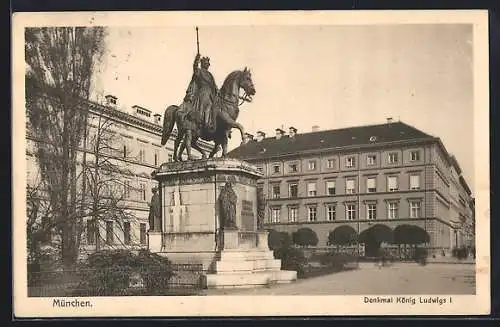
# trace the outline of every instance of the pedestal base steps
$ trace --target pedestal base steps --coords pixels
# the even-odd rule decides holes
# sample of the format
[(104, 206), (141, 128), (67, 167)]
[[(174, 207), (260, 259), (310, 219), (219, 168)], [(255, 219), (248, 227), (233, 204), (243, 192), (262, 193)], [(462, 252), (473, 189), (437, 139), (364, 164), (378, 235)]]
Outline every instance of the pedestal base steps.
[(214, 272), (205, 275), (204, 284), (206, 288), (242, 288), (261, 287), (277, 283), (289, 283), (297, 279), (297, 273), (294, 271), (289, 271), (281, 270), (281, 260), (275, 259), (272, 251), (259, 249), (253, 249), (249, 250), (225, 250), (220, 253), (220, 259), (216, 262)]

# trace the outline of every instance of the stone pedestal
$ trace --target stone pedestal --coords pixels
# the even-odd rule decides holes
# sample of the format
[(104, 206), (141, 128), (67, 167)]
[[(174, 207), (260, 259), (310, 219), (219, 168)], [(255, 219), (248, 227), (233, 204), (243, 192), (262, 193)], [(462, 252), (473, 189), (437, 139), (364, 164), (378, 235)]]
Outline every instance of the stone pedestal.
[(150, 251), (155, 252), (161, 252), (162, 250), (162, 232), (158, 232), (150, 231), (148, 233), (148, 247)]
[[(150, 250), (166, 256), (175, 263), (201, 263), (207, 272), (206, 279), (206, 287), (243, 287), (265, 285), (274, 282), (290, 281), (296, 279), (296, 272), (281, 272), (280, 261), (274, 259), (272, 251), (267, 248), (267, 232), (257, 231), (257, 194), (256, 181), (262, 175), (254, 166), (240, 160), (220, 158), (185, 162), (165, 163), (152, 176), (159, 182), (162, 216), (161, 249), (158, 251), (157, 240), (152, 241), (150, 236)], [(232, 230), (221, 225), (221, 209), (219, 201), (222, 188), (229, 182), (236, 196), (236, 213), (234, 221), (236, 225)]]

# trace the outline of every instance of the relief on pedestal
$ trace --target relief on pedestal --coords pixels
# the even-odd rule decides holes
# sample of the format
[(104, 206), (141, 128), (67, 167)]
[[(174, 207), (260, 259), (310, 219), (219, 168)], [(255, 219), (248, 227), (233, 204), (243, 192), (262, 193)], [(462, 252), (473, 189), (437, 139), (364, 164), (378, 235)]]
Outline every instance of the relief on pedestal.
[(170, 195), (170, 201), (168, 211), (170, 218), (170, 224), (171, 230), (166, 230), (166, 232), (182, 232), (183, 228), (186, 224), (188, 219), (188, 214), (187, 207), (182, 200), (182, 196), (180, 191), (180, 187), (178, 185), (174, 187), (173, 191)]

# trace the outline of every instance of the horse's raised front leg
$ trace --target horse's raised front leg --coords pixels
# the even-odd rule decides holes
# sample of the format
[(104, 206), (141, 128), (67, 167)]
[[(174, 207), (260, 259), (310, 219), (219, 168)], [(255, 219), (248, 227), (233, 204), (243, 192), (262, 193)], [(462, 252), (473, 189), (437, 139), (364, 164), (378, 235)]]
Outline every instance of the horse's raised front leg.
[[(245, 132), (244, 131), (244, 127), (233, 119), (225, 112), (221, 111), (219, 114), (221, 119), (231, 128), (236, 128), (240, 131), (241, 137), (241, 143), (245, 142), (244, 141), (244, 136)], [(227, 146), (227, 141), (226, 144)]]

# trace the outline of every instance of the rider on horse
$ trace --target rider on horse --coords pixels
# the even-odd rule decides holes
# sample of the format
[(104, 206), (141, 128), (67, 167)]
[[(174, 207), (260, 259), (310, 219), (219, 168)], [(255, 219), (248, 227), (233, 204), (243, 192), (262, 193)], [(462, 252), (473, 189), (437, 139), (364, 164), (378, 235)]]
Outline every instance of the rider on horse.
[[(206, 57), (200, 58), (200, 54), (198, 53), (195, 58), (193, 65), (193, 73), (192, 78), (185, 95), (184, 101), (186, 104), (187, 114), (199, 125), (204, 126), (209, 133), (215, 131), (215, 116), (212, 107), (218, 92), (217, 86), (213, 76), (208, 69), (210, 65), (210, 58)], [(198, 66), (201, 61), (200, 68)]]

